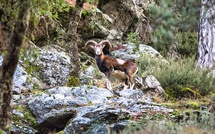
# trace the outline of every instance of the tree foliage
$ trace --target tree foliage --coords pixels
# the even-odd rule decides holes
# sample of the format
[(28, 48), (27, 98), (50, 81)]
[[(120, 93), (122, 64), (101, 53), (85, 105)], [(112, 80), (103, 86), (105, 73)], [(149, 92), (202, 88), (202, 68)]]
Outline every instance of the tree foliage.
[(159, 0), (159, 1), (152, 3), (148, 6), (147, 13), (154, 31), (151, 37), (151, 42), (150, 44), (164, 55), (166, 55), (173, 43), (177, 42), (177, 38), (176, 34), (179, 32), (196, 32), (198, 27), (199, 17), (200, 1), (198, 0), (168, 0)]
[[(45, 16), (43, 15), (49, 16), (57, 20), (59, 15), (58, 14), (59, 12), (63, 12), (64, 11), (68, 12), (71, 6), (65, 2), (65, 0), (32, 0), (30, 1), (31, 9), (31, 16), (30, 20), (36, 25), (39, 21), (41, 16)], [(18, 9), (19, 11), (18, 4), (19, 0), (10, 0), (6, 1), (4, 0), (0, 0), (0, 10), (2, 11), (1, 18), (1, 22), (5, 24), (9, 29), (13, 28), (14, 24), (16, 23), (15, 21), (18, 15)]]

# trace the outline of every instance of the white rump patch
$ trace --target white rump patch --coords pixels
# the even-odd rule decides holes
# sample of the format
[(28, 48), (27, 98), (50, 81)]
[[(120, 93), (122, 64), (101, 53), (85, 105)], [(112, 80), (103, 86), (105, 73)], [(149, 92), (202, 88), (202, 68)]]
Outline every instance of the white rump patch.
[(120, 59), (116, 59), (118, 63), (122, 65), (123, 64), (125, 63), (125, 60)]

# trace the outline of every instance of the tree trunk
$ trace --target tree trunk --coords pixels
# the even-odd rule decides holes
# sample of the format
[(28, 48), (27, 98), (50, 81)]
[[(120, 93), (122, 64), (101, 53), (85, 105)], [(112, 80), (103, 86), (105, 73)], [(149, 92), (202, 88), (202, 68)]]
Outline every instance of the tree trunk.
[(13, 77), (16, 67), (18, 63), (20, 50), (25, 34), (26, 29), (28, 25), (28, 19), (30, 4), (30, 0), (20, 0), (20, 8), (19, 13), (16, 24), (9, 43), (7, 46), (8, 46), (7, 51), (4, 56), (4, 58), (0, 73), (0, 129), (4, 130), (5, 132), (10, 133), (10, 126), (12, 119), (12, 109), (11, 105), (12, 93), (12, 85)]
[[(70, 22), (68, 31), (68, 35), (71, 41), (69, 48), (70, 49), (69, 52), (71, 56), (70, 60), (72, 65), (71, 70), (72, 70), (70, 74), (72, 76), (74, 76), (74, 78), (79, 79), (80, 75), (79, 76), (80, 70), (80, 61), (78, 49), (78, 43), (80, 43), (80, 38), (77, 33), (78, 26), (81, 16), (81, 11), (85, 0), (76, 0), (76, 7), (75, 11), (74, 11)], [(76, 84), (79, 85), (79, 83)]]
[(198, 53), (198, 66), (201, 68), (210, 68), (214, 67), (215, 59), (215, 1), (213, 0), (203, 0), (201, 1), (200, 20), (200, 29), (199, 34)]

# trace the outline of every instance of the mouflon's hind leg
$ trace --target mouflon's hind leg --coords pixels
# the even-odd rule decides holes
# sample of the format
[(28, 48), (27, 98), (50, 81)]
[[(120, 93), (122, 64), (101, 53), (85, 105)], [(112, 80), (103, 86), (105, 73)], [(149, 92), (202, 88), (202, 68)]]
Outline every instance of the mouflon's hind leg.
[(133, 89), (133, 88), (135, 84), (134, 80), (133, 79), (134, 75), (138, 72), (138, 68), (136, 66), (134, 73), (133, 74), (129, 73), (132, 74), (128, 76), (129, 78), (129, 88), (132, 89)]
[(106, 87), (110, 90), (112, 90), (112, 88), (110, 80), (110, 76), (112, 71), (107, 71), (109, 72), (105, 73), (106, 77)]
[(106, 79), (106, 85), (109, 90), (112, 90), (112, 88), (110, 80), (107, 78)]
[(128, 89), (129, 85), (129, 78), (126, 74), (126, 78), (125, 83), (123, 89), (123, 90)]

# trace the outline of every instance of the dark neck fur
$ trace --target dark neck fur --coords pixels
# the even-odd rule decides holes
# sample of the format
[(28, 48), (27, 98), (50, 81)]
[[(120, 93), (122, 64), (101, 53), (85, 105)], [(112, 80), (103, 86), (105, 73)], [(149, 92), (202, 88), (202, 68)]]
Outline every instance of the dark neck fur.
[(99, 67), (102, 63), (102, 60), (104, 56), (105, 55), (100, 54), (102, 55), (96, 55), (95, 58), (97, 64)]

